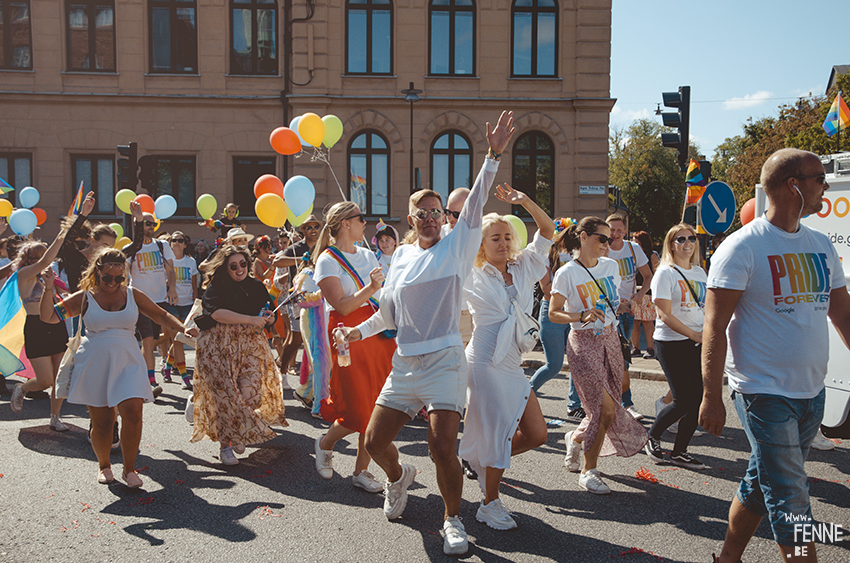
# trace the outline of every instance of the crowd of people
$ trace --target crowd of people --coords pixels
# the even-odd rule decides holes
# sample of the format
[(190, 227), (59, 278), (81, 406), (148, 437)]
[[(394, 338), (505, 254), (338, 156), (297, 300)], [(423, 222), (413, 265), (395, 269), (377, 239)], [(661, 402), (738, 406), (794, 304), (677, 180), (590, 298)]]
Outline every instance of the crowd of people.
[[(525, 194), (504, 183), (495, 187), (494, 198), (523, 209), (537, 229), (525, 248), (509, 216), (483, 213), (505, 150), (514, 132), (512, 112), (504, 112), (495, 126), (487, 125), (488, 154), (471, 189), (456, 188), (445, 203), (438, 192), (423, 189), (410, 196), (407, 234), (379, 222), (369, 247), (367, 219), (355, 203), (343, 201), (327, 207), (323, 219), (311, 214), (295, 231), (280, 229), (276, 239), (248, 234), (233, 203), (226, 206), (219, 220), (202, 223), (223, 236), (214, 246), (178, 231), (156, 237), (157, 219), (132, 203), (134, 241), (122, 250), (115, 249), (116, 232), (87, 220), (96, 202), (89, 192), (76, 219), (66, 219), (53, 243), (0, 239), (0, 278), (13, 273), (27, 313), (24, 346), (35, 377), (14, 386), (9, 405), (20, 413), (27, 393), (52, 388), (49, 429), (67, 431), (59, 415), (63, 400), (88, 406), (91, 444), (98, 461), (97, 482), (113, 482), (109, 449), (120, 446), (123, 457), (122, 479), (129, 488), (143, 486), (134, 465), (142, 433), (142, 408), (162, 392), (155, 370), (155, 352), (159, 347), (164, 383), (176, 375), (192, 393), (184, 413), (193, 426), (190, 442), (208, 439), (219, 444), (221, 464), (238, 465), (238, 455), (277, 436), (271, 426), (286, 426), (283, 389), (330, 426), (315, 442), (315, 467), (321, 479), (332, 479), (335, 443), (349, 435), (358, 434), (351, 484), (370, 493), (384, 492), (384, 513), (390, 521), (402, 515), (417, 468), (401, 458), (393, 440), (404, 425), (418, 415), (428, 422), (428, 448), (444, 505), (444, 552), (465, 554), (469, 544), (460, 513), (463, 474), (478, 480), (482, 496), (475, 519), (498, 531), (517, 528), (516, 515), (500, 500), (499, 486), (512, 458), (547, 442), (547, 426), (535, 393), (569, 363), (569, 395), (564, 417), (580, 424), (566, 435), (565, 468), (579, 474), (578, 485), (592, 494), (611, 494), (599, 470), (599, 457), (645, 454), (653, 461), (700, 471), (706, 466), (686, 451), (699, 426), (718, 435), (726, 417), (719, 395), (724, 361), (738, 412), (753, 447), (750, 467), (730, 511), (730, 526), (720, 561), (737, 560), (760, 519), (767, 514), (781, 551), (792, 545), (783, 514), (811, 514), (802, 471), (806, 453), (819, 436), (816, 412), (823, 413), (823, 354), (806, 365), (806, 381), (792, 379), (795, 358), (757, 357), (740, 335), (762, 331), (798, 338), (757, 313), (768, 280), (757, 257), (788, 245), (795, 252), (816, 249), (829, 264), (829, 307), (806, 316), (799, 328), (825, 330), (827, 313), (840, 332), (850, 334), (850, 312), (842, 269), (829, 242), (798, 223), (799, 215), (816, 211), (815, 198), (828, 188), (819, 162), (803, 151), (777, 153), (766, 162), (762, 180), (773, 205), (767, 215), (729, 238), (717, 252), (709, 274), (702, 268), (698, 234), (690, 224), (674, 224), (662, 239), (660, 259), (648, 232), (629, 233), (625, 216), (553, 219)], [(628, 365), (636, 356), (658, 360), (669, 384), (669, 394), (656, 400), (656, 417), (647, 431), (631, 399)], [(761, 436), (773, 427), (749, 422), (758, 410), (782, 408), (803, 421), (783, 446), (765, 448)], [(546, 362), (529, 378), (520, 366), (538, 328)], [(664, 431), (676, 432), (669, 457), (661, 447)], [(71, 382), (64, 392), (54, 380), (67, 367)], [(195, 344), (194, 369), (186, 365), (185, 343)], [(777, 469), (789, 449), (795, 451), (790, 468)], [(371, 461), (383, 472), (383, 480), (370, 471)], [(304, 347), (299, 373), (296, 353)], [(539, 322), (531, 315), (539, 301)]]

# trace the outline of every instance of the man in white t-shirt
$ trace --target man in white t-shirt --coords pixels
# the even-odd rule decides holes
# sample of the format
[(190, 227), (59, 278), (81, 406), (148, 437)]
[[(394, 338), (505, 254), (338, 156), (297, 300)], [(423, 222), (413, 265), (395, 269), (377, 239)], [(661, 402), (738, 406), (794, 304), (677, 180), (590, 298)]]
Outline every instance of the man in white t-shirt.
[(467, 535), (459, 518), (463, 479), (457, 456), (457, 436), (466, 401), (467, 379), (466, 363), (459, 327), (463, 283), (470, 273), (482, 239), (483, 208), (498, 168), (499, 159), (514, 132), (512, 113), (503, 112), (495, 129), (487, 123), (487, 137), (490, 150), (454, 228), (445, 238), (440, 237), (444, 206), (438, 193), (422, 189), (410, 197), (408, 221), (417, 231), (417, 242), (397, 249), (382, 292), (380, 311), (356, 328), (344, 330), (350, 340), (366, 338), (386, 329), (397, 329), (397, 349), (393, 357), (393, 367), (377, 401), (365, 437), (367, 451), (386, 473), (384, 512), (389, 520), (401, 516), (407, 502), (407, 489), (414, 481), (416, 470), (411, 464), (399, 464), (399, 452), (392, 443), (398, 433), (424, 404), (429, 412), (428, 443), (436, 467), (438, 484), (444, 503), (444, 554), (464, 554), (468, 549)]
[[(153, 238), (156, 227), (156, 219), (151, 213), (142, 213), (140, 206), (130, 206), (134, 217), (134, 242), (124, 250), (130, 264), (130, 285), (142, 291), (155, 303), (164, 309), (167, 304), (176, 305), (178, 300), (176, 289), (176, 280), (173, 264), (174, 254), (168, 243)], [(155, 397), (162, 393), (162, 389), (156, 382), (154, 352), (154, 342), (159, 336), (161, 327), (140, 312), (137, 327), (142, 340), (142, 351), (146, 362), (149, 380), (153, 388)], [(166, 333), (172, 341), (175, 335), (165, 328)]]
[[(616, 261), (620, 269), (621, 282), (619, 287), (620, 307), (618, 311), (619, 331), (626, 339), (630, 339), (634, 324), (633, 303), (639, 302), (650, 288), (652, 273), (646, 256), (639, 244), (626, 240), (627, 228), (625, 217), (613, 213), (606, 220), (611, 230), (611, 240), (608, 257)], [(624, 365), (622, 404), (632, 416), (639, 420), (644, 417), (634, 407), (631, 395), (629, 372), (629, 363)], [(640, 290), (636, 292), (636, 274), (639, 270), (644, 281)]]
[(795, 149), (782, 149), (772, 154), (762, 168), (760, 180), (771, 203), (766, 213), (727, 238), (714, 255), (708, 281), (702, 355), (704, 389), (699, 422), (710, 434), (719, 435), (725, 424), (722, 381), (726, 372), (737, 412), (751, 446), (750, 464), (729, 510), (729, 522), (721, 555), (714, 561), (737, 562), (763, 518), (767, 516), (784, 561), (816, 561), (815, 546), (803, 532), (813, 523), (804, 463), (823, 416), (825, 395), (824, 381), (829, 353), (827, 316), (846, 342), (850, 342), (850, 300), (838, 255), (826, 236), (799, 223), (800, 217), (821, 211), (823, 192), (829, 188), (821, 161), (815, 154)]

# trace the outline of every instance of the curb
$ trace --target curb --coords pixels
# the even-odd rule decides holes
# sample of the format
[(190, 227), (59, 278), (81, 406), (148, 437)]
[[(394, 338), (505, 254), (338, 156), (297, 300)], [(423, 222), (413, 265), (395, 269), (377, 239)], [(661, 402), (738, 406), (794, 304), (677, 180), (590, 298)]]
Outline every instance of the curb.
[[(630, 377), (636, 379), (655, 381), (661, 381), (666, 382), (666, 378), (662, 370), (658, 370), (646, 369), (642, 367), (636, 367), (634, 363), (629, 370)], [(535, 359), (524, 359), (521, 365), (522, 368), (535, 370), (543, 366), (545, 362)], [(559, 373), (565, 375), (569, 374), (569, 367), (566, 363)]]

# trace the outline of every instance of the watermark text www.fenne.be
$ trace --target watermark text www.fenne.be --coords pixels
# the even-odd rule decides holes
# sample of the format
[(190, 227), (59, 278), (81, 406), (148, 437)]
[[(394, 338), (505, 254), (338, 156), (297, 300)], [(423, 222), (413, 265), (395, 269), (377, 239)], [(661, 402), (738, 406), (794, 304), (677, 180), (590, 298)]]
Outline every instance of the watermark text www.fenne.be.
[(848, 531), (841, 526), (833, 523), (819, 522), (812, 522), (807, 515), (803, 515), (785, 514), (785, 522), (794, 523), (794, 535), (795, 551), (794, 556), (807, 556), (808, 546), (804, 544), (812, 543), (833, 544), (844, 541), (848, 538)]

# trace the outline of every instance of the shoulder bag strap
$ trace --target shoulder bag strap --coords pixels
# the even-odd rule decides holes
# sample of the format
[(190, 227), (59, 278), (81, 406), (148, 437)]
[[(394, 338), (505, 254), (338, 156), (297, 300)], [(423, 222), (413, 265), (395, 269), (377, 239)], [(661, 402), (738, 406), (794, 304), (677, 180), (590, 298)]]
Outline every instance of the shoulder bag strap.
[(703, 303), (702, 305), (696, 293), (691, 285), (689, 281), (679, 269), (678, 267), (672, 266), (675, 271), (679, 274), (686, 283), (686, 285), (690, 291), (691, 294), (696, 302), (700, 308), (703, 308)]
[(582, 264), (580, 260), (574, 259), (573, 261), (577, 262), (588, 274), (600, 290), (603, 297), (605, 297), (606, 301), (611, 309), (616, 319), (617, 314), (610, 301), (608, 297), (599, 283), (589, 270), (589, 269)]

